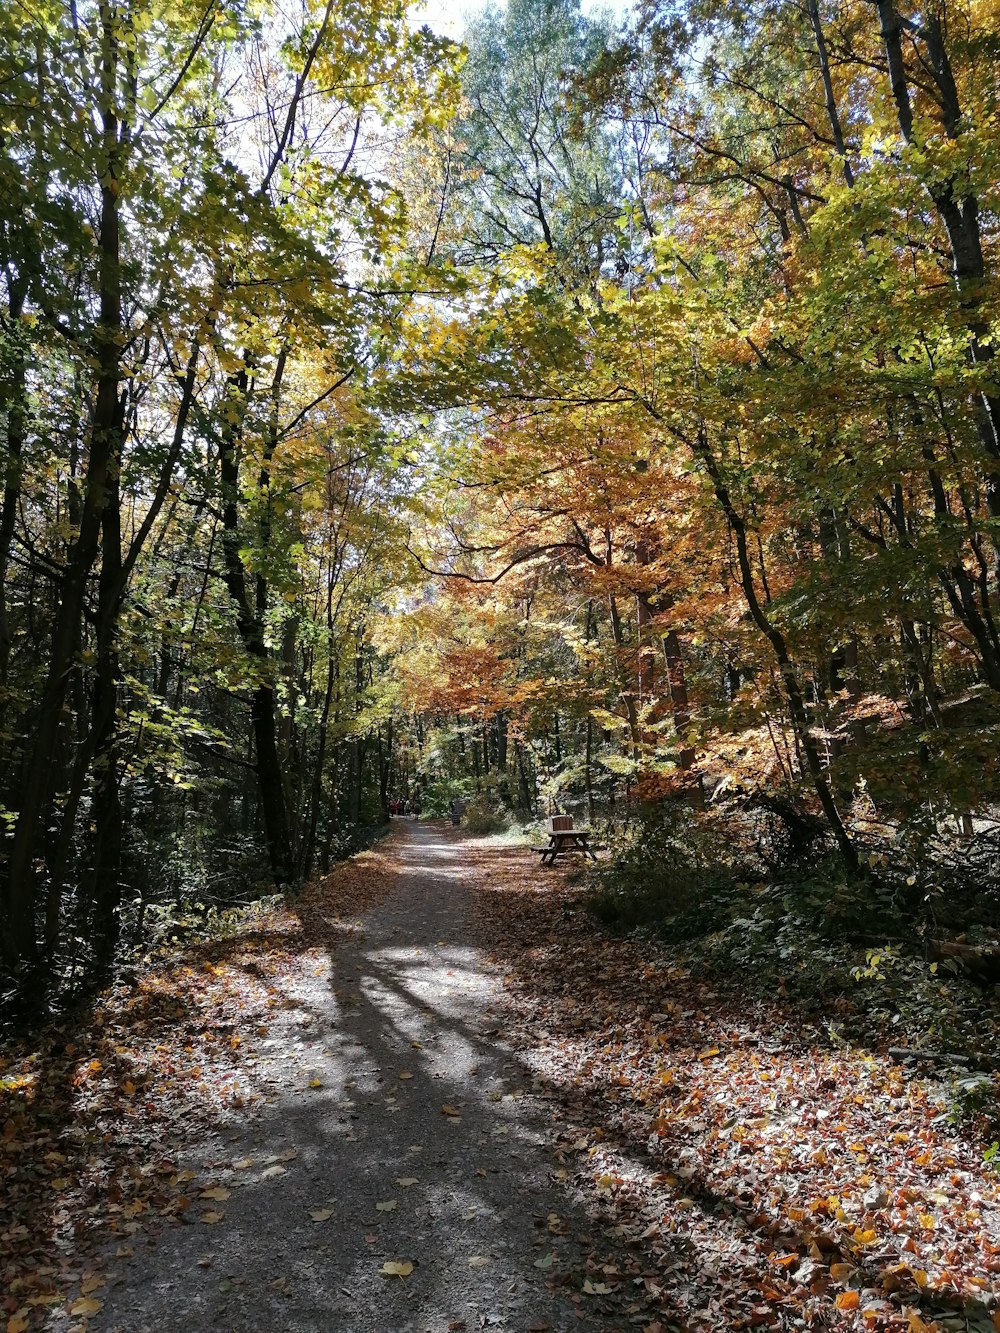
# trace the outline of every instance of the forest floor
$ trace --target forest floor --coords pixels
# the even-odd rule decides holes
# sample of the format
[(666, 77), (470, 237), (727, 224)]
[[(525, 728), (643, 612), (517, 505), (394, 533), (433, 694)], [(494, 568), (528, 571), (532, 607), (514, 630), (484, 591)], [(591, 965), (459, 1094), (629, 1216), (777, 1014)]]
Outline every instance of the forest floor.
[(534, 855), (448, 828), (395, 822), (391, 835), (282, 909), (270, 909), (221, 938), (174, 946), (31, 1049), (0, 1052), (0, 1331), (317, 1331), (571, 1330), (894, 1329), (993, 1333), (1000, 1328), (1000, 1177), (984, 1159), (982, 1141), (952, 1124), (940, 1086), (910, 1076), (875, 1052), (837, 1048), (778, 998), (769, 1006), (721, 993), (677, 965), (662, 945), (611, 937), (576, 907), (578, 891), (561, 871), (541, 871)]

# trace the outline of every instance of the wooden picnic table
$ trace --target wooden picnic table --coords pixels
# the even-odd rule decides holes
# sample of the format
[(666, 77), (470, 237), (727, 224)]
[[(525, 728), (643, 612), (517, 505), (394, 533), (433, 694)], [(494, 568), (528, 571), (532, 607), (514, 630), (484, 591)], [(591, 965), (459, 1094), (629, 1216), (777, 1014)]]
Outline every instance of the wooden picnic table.
[(549, 831), (549, 844), (539, 850), (541, 854), (541, 864), (553, 865), (557, 856), (575, 850), (579, 850), (596, 862), (597, 858), (594, 850), (590, 845), (590, 833), (583, 830), (561, 829)]

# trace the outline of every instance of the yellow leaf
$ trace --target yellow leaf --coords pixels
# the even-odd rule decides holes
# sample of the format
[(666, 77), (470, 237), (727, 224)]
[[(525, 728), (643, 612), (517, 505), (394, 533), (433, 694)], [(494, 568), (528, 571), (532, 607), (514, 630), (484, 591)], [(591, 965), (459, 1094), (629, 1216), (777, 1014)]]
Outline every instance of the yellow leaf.
[(199, 1197), (205, 1199), (209, 1199), (217, 1201), (226, 1201), (230, 1196), (232, 1191), (222, 1186), (217, 1186), (205, 1190), (200, 1193)]
[(399, 1073), (399, 1079), (404, 1081), (413, 1079), (413, 1073), (406, 1071)]
[(27, 1333), (29, 1326), (29, 1313), (27, 1309), (23, 1307), (14, 1314), (8, 1319), (6, 1327), (7, 1333)]
[(70, 1308), (70, 1314), (76, 1316), (86, 1316), (98, 1313), (102, 1307), (102, 1302), (90, 1297), (82, 1297), (73, 1303)]
[(833, 1263), (830, 1268), (830, 1275), (834, 1281), (841, 1283), (847, 1282), (855, 1271), (855, 1265), (848, 1263)]
[(474, 1255), (469, 1258), (468, 1262), (470, 1267), (479, 1269), (488, 1266), (489, 1262), (487, 1257), (478, 1255)]
[(395, 1276), (402, 1278), (409, 1276), (413, 1270), (413, 1263), (408, 1261), (389, 1261), (384, 1263), (380, 1271), (382, 1275), (390, 1277)]
[(854, 1310), (858, 1308), (860, 1304), (860, 1297), (858, 1291), (845, 1291), (838, 1294), (835, 1301), (836, 1308), (843, 1310)]
[(98, 1290), (106, 1285), (106, 1278), (102, 1276), (96, 1275), (85, 1280), (81, 1286), (81, 1291), (84, 1296), (89, 1295)]
[(309, 1210), (309, 1214), (312, 1219), (317, 1222), (325, 1221), (330, 1219), (332, 1215), (332, 1210), (324, 1208), (314, 1208)]
[(459, 1118), (461, 1114), (460, 1111), (448, 1104), (443, 1104), (441, 1109), (442, 1109), (443, 1114), (449, 1117)]
[(310, 1089), (318, 1089), (323, 1087), (322, 1081), (318, 1078), (313, 1078), (308, 1085)]
[(136, 1086), (134, 1082), (130, 1080), (126, 1080), (122, 1085), (122, 1089), (126, 1096), (131, 1098), (136, 1093)]
[(212, 1225), (219, 1223), (224, 1219), (225, 1214), (215, 1211), (208, 1211), (201, 1216), (200, 1221), (205, 1224)]

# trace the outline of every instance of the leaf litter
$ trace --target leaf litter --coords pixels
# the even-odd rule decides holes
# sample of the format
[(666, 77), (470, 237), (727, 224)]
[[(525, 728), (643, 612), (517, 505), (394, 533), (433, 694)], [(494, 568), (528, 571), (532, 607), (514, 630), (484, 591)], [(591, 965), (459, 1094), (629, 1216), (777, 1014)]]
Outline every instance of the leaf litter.
[[(610, 935), (579, 907), (581, 891), (558, 872), (539, 873), (533, 860), (483, 842), (465, 856), (476, 881), (481, 940), (503, 981), (506, 1010), (498, 1026), (533, 1074), (533, 1093), (552, 1102), (554, 1177), (586, 1207), (594, 1224), (585, 1271), (565, 1279), (598, 1303), (612, 1327), (695, 1330), (840, 1328), (915, 1333), (993, 1333), (1000, 1328), (1000, 1177), (983, 1162), (983, 1141), (949, 1122), (938, 1085), (914, 1080), (882, 1053), (835, 1048), (782, 1002), (750, 1006), (737, 995), (726, 997), (678, 963), (665, 944)], [(544, 1272), (551, 1256), (534, 1261)]]
[[(258, 1079), (253, 1044), (266, 1036), (283, 1004), (281, 983), (311, 949), (319, 962), (331, 947), (359, 930), (360, 918), (384, 895), (391, 880), (391, 854), (378, 848), (352, 858), (300, 894), (292, 909), (270, 903), (249, 911), (225, 936), (172, 945), (130, 964), (117, 982), (72, 1018), (51, 1025), (29, 1040), (5, 1043), (0, 1055), (0, 1331), (28, 1333), (53, 1309), (83, 1318), (101, 1308), (89, 1285), (96, 1256), (113, 1236), (123, 1241), (183, 1220), (198, 1200), (224, 1201), (231, 1191), (188, 1167), (179, 1168), (178, 1158), (234, 1113), (250, 1115), (262, 1109), (268, 1090)], [(263, 1178), (281, 1176), (298, 1153), (292, 1148), (262, 1169)], [(203, 1225), (219, 1225), (225, 1214), (212, 1209), (197, 1215)], [(247, 1157), (230, 1164), (232, 1171), (249, 1171), (256, 1163)]]
[[(914, 1081), (881, 1056), (829, 1047), (785, 1006), (748, 1006), (720, 996), (654, 943), (612, 938), (576, 909), (578, 894), (557, 872), (540, 875), (531, 859), (479, 843), (465, 860), (476, 886), (483, 940), (503, 981), (505, 1000), (494, 1023), (530, 1073), (533, 1094), (553, 1104), (552, 1181), (590, 1213), (581, 1262), (545, 1249), (533, 1262), (541, 1280), (566, 1293), (606, 1329), (640, 1328), (646, 1333), (756, 1328), (904, 1329), (911, 1333), (996, 1333), (1000, 1248), (997, 1178), (982, 1163), (982, 1145), (947, 1122), (934, 1085)], [(7, 1213), (0, 1236), (0, 1328), (27, 1333), (55, 1306), (81, 1320), (99, 1311), (103, 1280), (90, 1256), (112, 1235), (126, 1256), (136, 1235), (182, 1219), (197, 1199), (223, 1202), (230, 1189), (177, 1162), (182, 1152), (235, 1108), (244, 1116), (262, 1104), (265, 1090), (255, 1083), (252, 1044), (234, 1031), (267, 1036), (283, 974), (302, 953), (351, 928), (328, 914), (342, 892), (345, 917), (373, 905), (390, 878), (376, 856), (334, 882), (310, 890), (292, 912), (271, 908), (226, 940), (191, 945), (156, 958), (104, 995), (77, 1024), (52, 1027), (33, 1045), (4, 1051), (0, 1065), (0, 1176)], [(241, 1157), (228, 1168), (279, 1177), (298, 1154), (291, 1149), (261, 1162)], [(541, 1237), (568, 1235), (566, 1218), (554, 1213), (535, 1219)], [(388, 1260), (377, 1272), (403, 1280), (414, 1272), (413, 1260)], [(307, 1214), (316, 1223), (332, 1218), (333, 1209), (314, 1206)], [(199, 1220), (217, 1226), (226, 1214), (210, 1209)], [(460, 1120), (460, 1110), (445, 1102), (442, 1116)], [(474, 1254), (468, 1266), (486, 1268), (490, 1260)]]

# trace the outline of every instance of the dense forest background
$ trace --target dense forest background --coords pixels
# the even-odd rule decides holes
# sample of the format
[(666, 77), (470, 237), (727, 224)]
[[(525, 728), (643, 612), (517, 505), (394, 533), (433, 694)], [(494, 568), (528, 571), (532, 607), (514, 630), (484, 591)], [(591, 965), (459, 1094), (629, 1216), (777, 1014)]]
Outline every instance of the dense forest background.
[(461, 794), (483, 828), (567, 808), (608, 827), (618, 869), (604, 888), (605, 910), (630, 922), (651, 913), (758, 922), (766, 884), (790, 885), (860, 946), (906, 939), (928, 960), (995, 966), (1000, 730), (1000, 381), (997, 370), (1000, 12), (991, 0), (940, 0), (918, 10), (882, 0), (649, 1), (623, 21), (583, 16), (573, 0), (516, 0), (473, 21), (462, 47), (413, 24), (396, 0), (190, 5), (171, 0), (47, 0), (0, 9), (0, 708), (3, 956), (9, 990), (28, 980), (35, 1000), (107, 968), (121, 942), (145, 939), (181, 902), (219, 909), (320, 873), (387, 819), (390, 799), (409, 795), (434, 815)]

